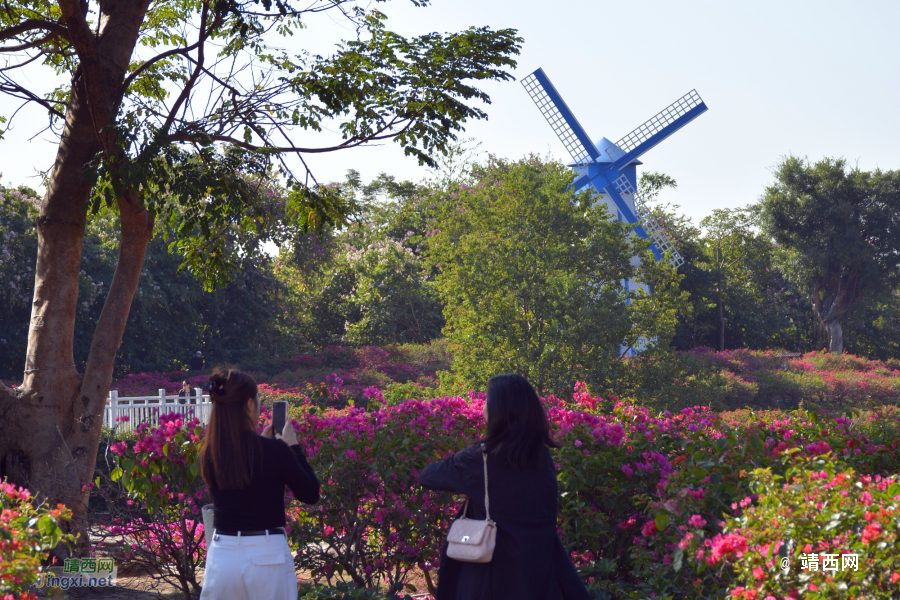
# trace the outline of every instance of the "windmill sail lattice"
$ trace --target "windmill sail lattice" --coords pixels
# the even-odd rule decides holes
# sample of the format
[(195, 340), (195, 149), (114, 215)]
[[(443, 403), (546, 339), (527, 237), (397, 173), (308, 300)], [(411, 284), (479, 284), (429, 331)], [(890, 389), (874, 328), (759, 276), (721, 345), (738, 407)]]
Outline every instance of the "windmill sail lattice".
[(664, 129), (694, 109), (702, 105), (703, 101), (696, 90), (692, 91), (677, 100), (640, 126), (621, 139), (606, 151), (614, 162), (618, 161), (626, 155), (636, 149)]
[[(584, 163), (599, 155), (595, 148), (588, 148), (579, 137), (586, 137), (586, 132), (579, 136), (575, 129), (581, 126), (576, 122), (574, 128), (569, 122), (575, 118), (561, 99), (557, 101), (549, 96), (548, 87), (557, 96), (549, 81), (543, 82), (539, 80), (538, 75), (542, 75), (539, 69), (522, 80), (522, 84), (538, 108), (573, 159), (577, 163)], [(562, 111), (568, 114), (564, 115)]]
[(645, 232), (661, 254), (671, 251), (670, 263), (677, 268), (684, 264), (684, 259), (677, 250), (670, 236), (661, 226), (643, 199), (637, 192), (625, 175), (621, 175), (612, 184), (619, 194), (629, 194), (634, 201), (637, 216)]

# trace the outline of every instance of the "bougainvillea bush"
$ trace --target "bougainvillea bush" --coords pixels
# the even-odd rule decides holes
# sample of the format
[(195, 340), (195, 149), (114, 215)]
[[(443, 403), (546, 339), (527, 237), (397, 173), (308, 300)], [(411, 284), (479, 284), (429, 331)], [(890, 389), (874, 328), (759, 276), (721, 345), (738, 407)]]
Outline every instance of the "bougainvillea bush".
[(331, 582), (346, 579), (367, 588), (383, 585), (389, 594), (409, 589), (409, 574), (418, 567), (428, 581), (432, 581), (430, 573), (438, 565), (440, 544), (457, 508), (446, 494), (423, 490), (418, 484), (418, 471), (429, 462), (452, 455), (466, 440), (475, 441), (483, 424), (483, 395), (470, 398), (449, 397), (426, 401), (411, 400), (396, 406), (385, 406), (373, 412), (354, 407), (341, 413), (329, 412), (323, 415), (308, 414), (298, 422), (299, 438), (322, 483), (322, 498), (316, 506), (298, 505), (290, 509), (292, 522), (291, 538), (298, 548), (297, 564), (315, 578)]
[[(580, 383), (570, 400), (549, 397), (544, 400), (556, 436), (563, 446), (554, 452), (560, 489), (559, 531), (577, 567), (598, 597), (631, 598), (728, 598), (734, 592), (744, 594), (762, 567), (743, 560), (743, 538), (762, 540), (763, 521), (737, 520), (774, 510), (778, 490), (760, 487), (768, 477), (803, 477), (796, 461), (827, 460), (865, 486), (864, 477), (871, 477), (875, 486), (900, 474), (900, 412), (895, 408), (829, 414), (805, 410), (716, 412), (705, 405), (658, 413), (618, 398), (598, 398)], [(433, 590), (440, 545), (459, 504), (447, 494), (427, 492), (417, 485), (417, 473), (428, 463), (445, 457), (479, 438), (483, 429), (483, 393), (389, 404), (378, 387), (368, 387), (366, 407), (323, 408), (307, 402), (292, 407), (291, 417), (307, 456), (322, 481), (322, 500), (314, 507), (288, 501), (289, 535), (301, 575), (331, 586), (342, 582), (386, 592), (410, 592), (413, 583), (425, 578), (426, 588)], [(116, 448), (123, 478), (132, 472), (132, 497), (156, 506), (170, 503), (172, 513), (145, 511), (147, 517), (192, 531), (173, 542), (197, 544), (179, 555), (202, 562), (202, 533), (193, 520), (194, 503), (180, 496), (181, 488), (200, 494), (202, 486), (195, 473), (196, 449), (202, 433), (196, 423), (184, 423), (176, 414), (161, 420), (160, 429), (143, 429), (133, 441)], [(836, 532), (799, 521), (783, 523), (768, 530), (794, 551), (832, 539)], [(804, 513), (811, 516), (821, 500), (794, 494), (791, 501), (811, 503)], [(854, 532), (857, 516), (846, 514), (835, 527)], [(773, 598), (790, 597), (793, 582), (787, 582)], [(893, 571), (880, 570), (877, 581), (892, 584)], [(886, 529), (894, 515), (872, 512)], [(259, 427), (268, 422), (271, 414), (264, 410)], [(866, 504), (862, 491), (852, 497)], [(886, 592), (873, 598), (893, 597)]]
[[(872, 476), (892, 475), (900, 472), (900, 457), (898, 453), (900, 414), (893, 406), (884, 410), (867, 412), (852, 411), (840, 416), (826, 416), (810, 411), (717, 413), (705, 411), (709, 427), (690, 424), (670, 462), (676, 467), (657, 484), (659, 492), (645, 499), (644, 525), (634, 530), (636, 534), (629, 552), (631, 564), (642, 574), (638, 586), (644, 595), (693, 597), (694, 593), (715, 597), (714, 590), (728, 590), (735, 579), (731, 568), (705, 568), (702, 562), (689, 564), (687, 552), (693, 544), (706, 544), (705, 552), (710, 552), (708, 544), (719, 543), (725, 522), (756, 500), (748, 473), (763, 467), (776, 475), (786, 473), (791, 460), (830, 456), (844, 466)], [(685, 409), (681, 414), (690, 418), (698, 409)]]
[(0, 598), (7, 600), (36, 600), (37, 596), (28, 592), (29, 586), (34, 583), (40, 573), (42, 561), (48, 559), (49, 551), (61, 542), (72, 544), (75, 538), (70, 534), (64, 534), (61, 525), (71, 517), (71, 511), (60, 504), (53, 508), (37, 504), (28, 490), (0, 480)]
[(721, 410), (749, 407), (758, 408), (796, 408), (802, 403), (814, 403), (834, 409), (849, 407), (869, 407), (896, 403), (900, 398), (900, 362), (871, 360), (847, 354), (835, 355), (824, 352), (811, 352), (798, 357), (787, 357), (776, 351), (733, 350), (718, 352), (708, 348), (697, 348), (692, 350), (653, 358), (641, 357), (630, 359), (617, 380), (609, 382), (609, 390), (648, 406), (672, 410), (700, 404)]
[(695, 537), (684, 543), (686, 559), (712, 570), (728, 565), (736, 576), (729, 593), (735, 598), (757, 599), (774, 598), (803, 598), (813, 600), (840, 598), (895, 598), (900, 596), (900, 486), (897, 477), (863, 475), (830, 459), (796, 460), (783, 477), (763, 468), (750, 474), (752, 497), (740, 501), (734, 516), (727, 519), (722, 533), (706, 543)]
[[(295, 403), (310, 401), (321, 406), (345, 407), (349, 404), (367, 404), (365, 389), (376, 387), (392, 404), (411, 398), (433, 397), (439, 384), (438, 373), (450, 368), (451, 357), (444, 341), (438, 340), (430, 344), (422, 345), (411, 344), (387, 347), (368, 346), (357, 349), (331, 345), (315, 355), (300, 355), (287, 359), (275, 360), (268, 370), (262, 371), (248, 369), (261, 385), (260, 394), (266, 401), (285, 400)], [(158, 373), (135, 373), (113, 382), (111, 389), (117, 390), (120, 397), (155, 395), (163, 388), (171, 395), (181, 389), (182, 381), (186, 380), (194, 387), (203, 387), (208, 381), (208, 375), (179, 371)]]
[(203, 429), (196, 418), (185, 419), (182, 414), (168, 413), (160, 415), (158, 425), (139, 424), (127, 438), (110, 444), (109, 449), (114, 458), (115, 466), (108, 475), (101, 471), (96, 481), (96, 493), (102, 500), (102, 507), (97, 513), (91, 533), (103, 551), (103, 546), (121, 545), (126, 564), (139, 567), (154, 579), (174, 585), (187, 600), (201, 591), (197, 570), (205, 562), (205, 541), (201, 509), (209, 500), (208, 492), (199, 472), (199, 452)]

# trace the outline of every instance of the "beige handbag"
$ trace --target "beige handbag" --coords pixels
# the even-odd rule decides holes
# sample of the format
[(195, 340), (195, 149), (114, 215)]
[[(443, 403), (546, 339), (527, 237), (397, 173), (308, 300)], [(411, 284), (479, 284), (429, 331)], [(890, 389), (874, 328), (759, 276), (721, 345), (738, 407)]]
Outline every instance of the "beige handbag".
[(447, 550), (447, 556), (461, 562), (487, 563), (491, 561), (496, 541), (496, 523), (490, 518), (488, 488), (487, 457), (484, 444), (481, 444), (484, 466), (486, 520), (467, 519), (465, 515), (469, 500), (466, 500), (461, 517), (453, 522), (447, 536), (448, 545)]

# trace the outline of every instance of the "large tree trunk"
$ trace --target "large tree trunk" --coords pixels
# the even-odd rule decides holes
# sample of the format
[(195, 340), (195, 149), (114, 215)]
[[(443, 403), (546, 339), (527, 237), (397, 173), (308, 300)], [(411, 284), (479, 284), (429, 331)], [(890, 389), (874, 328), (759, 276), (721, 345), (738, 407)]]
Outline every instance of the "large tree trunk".
[(850, 314), (854, 305), (862, 296), (865, 290), (863, 279), (856, 270), (849, 273), (833, 273), (828, 277), (819, 277), (813, 281), (810, 299), (814, 310), (819, 322), (827, 331), (829, 338), (829, 353), (843, 354), (843, 341), (841, 321)]
[[(85, 167), (103, 147), (104, 128), (113, 122), (123, 94), (122, 84), (147, 7), (147, 0), (135, 0), (104, 4), (99, 33), (88, 56), (79, 54), (81, 61), (67, 107), (66, 121), (38, 221), (38, 252), (33, 303), (23, 384), (17, 390), (0, 389), (0, 475), (28, 488), (53, 505), (60, 502), (71, 508), (75, 516), (73, 528), (82, 532), (86, 530), (88, 486), (93, 477), (105, 402), (112, 376), (114, 360), (137, 285), (146, 249), (152, 234), (152, 221), (134, 198), (119, 198), (121, 229), (119, 260), (91, 345), (83, 379), (74, 365), (73, 341), (81, 255), (86, 221), (86, 204), (92, 187), (85, 176)], [(70, 12), (81, 6), (60, 2), (70, 30), (76, 36), (75, 21), (84, 15)]]
[(839, 320), (833, 320), (831, 321), (825, 321), (825, 327), (829, 336), (829, 353), (843, 354), (842, 328)]

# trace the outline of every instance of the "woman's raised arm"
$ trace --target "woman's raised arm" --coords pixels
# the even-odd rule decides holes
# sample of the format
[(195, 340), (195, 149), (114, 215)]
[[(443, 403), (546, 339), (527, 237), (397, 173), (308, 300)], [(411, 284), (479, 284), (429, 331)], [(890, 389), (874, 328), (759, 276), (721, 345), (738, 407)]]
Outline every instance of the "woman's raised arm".
[(419, 484), (426, 488), (460, 494), (469, 494), (468, 475), (469, 469), (467, 465), (470, 454), (466, 449), (446, 459), (427, 465), (419, 475)]

